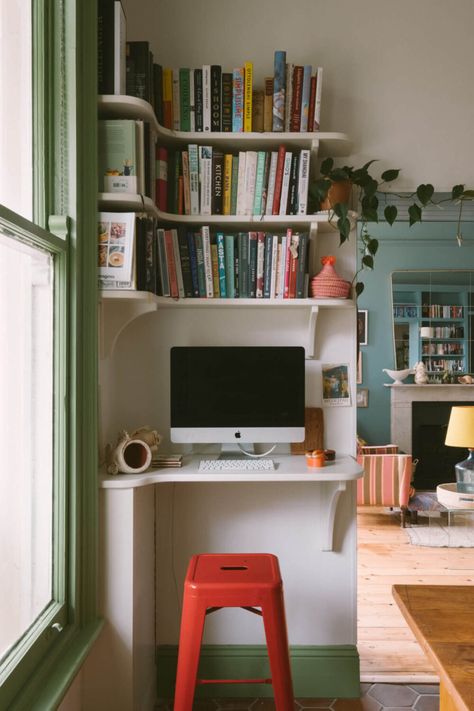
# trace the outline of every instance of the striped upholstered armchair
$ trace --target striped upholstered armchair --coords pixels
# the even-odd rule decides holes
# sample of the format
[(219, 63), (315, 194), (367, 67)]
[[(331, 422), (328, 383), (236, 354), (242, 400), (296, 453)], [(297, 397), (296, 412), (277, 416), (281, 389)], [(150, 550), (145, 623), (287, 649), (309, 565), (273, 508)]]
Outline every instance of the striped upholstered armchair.
[(356, 459), (364, 469), (364, 476), (357, 481), (357, 505), (395, 507), (401, 507), (401, 524), (405, 528), (405, 521), (410, 492), (410, 484), (412, 476), (412, 454), (359, 454)]

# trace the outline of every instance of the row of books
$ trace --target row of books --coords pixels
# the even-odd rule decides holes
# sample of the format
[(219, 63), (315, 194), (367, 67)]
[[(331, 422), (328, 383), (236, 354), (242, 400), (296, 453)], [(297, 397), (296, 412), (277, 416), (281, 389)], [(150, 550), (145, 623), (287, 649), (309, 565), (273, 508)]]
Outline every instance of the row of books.
[(442, 339), (444, 338), (448, 339), (453, 338), (464, 338), (464, 326), (437, 326), (435, 327), (431, 327), (433, 333), (432, 338), (438, 339)]
[(199, 146), (191, 143), (186, 150), (171, 152), (165, 147), (157, 147), (157, 188), (156, 201), (159, 209), (177, 214), (194, 215), (286, 215), (306, 214), (308, 190), (310, 151), (305, 149), (295, 152), (288, 151), (282, 144), (277, 151), (242, 151), (235, 155), (218, 151), (211, 146)]
[(440, 358), (434, 358), (422, 356), (427, 359), (423, 361), (428, 372), (439, 372), (443, 371), (456, 372), (464, 372), (465, 366), (463, 358), (458, 360), (452, 359), (449, 360)]
[(98, 88), (100, 94), (127, 94), (148, 101), (153, 107), (159, 123), (167, 128), (181, 131), (226, 132), (274, 131), (305, 132), (319, 131), (320, 123), (323, 70), (319, 66), (314, 73), (311, 65), (296, 65), (286, 61), (286, 52), (279, 50), (274, 53), (274, 74), (264, 78), (264, 88), (254, 87), (253, 63), (249, 61), (231, 71), (224, 71), (221, 65), (206, 65), (196, 68), (165, 68), (155, 61), (148, 41), (126, 41), (126, 18), (120, 0), (98, 0)]
[(140, 120), (121, 119), (99, 120), (98, 142), (99, 154), (98, 174), (99, 178), (99, 192), (119, 192), (144, 194), (155, 200), (156, 186), (156, 138), (148, 123)]
[(247, 62), (229, 72), (223, 71), (222, 65), (204, 65), (198, 68), (161, 69), (163, 94), (162, 93), (163, 125), (168, 128), (181, 131), (228, 132), (274, 131), (309, 132), (318, 131), (320, 126), (321, 99), (323, 70), (320, 66), (313, 75), (312, 65), (296, 65), (286, 62), (286, 51), (276, 51), (274, 57), (274, 76), (264, 78), (264, 89), (254, 87), (253, 62)]
[(450, 305), (436, 304), (428, 305), (424, 304), (422, 307), (422, 317), (433, 318), (463, 318), (463, 307), (459, 305)]
[(425, 355), (464, 355), (464, 350), (462, 342), (446, 343), (438, 343), (428, 342), (422, 344), (422, 353)]
[(99, 249), (99, 286), (103, 289), (135, 289), (175, 298), (273, 298), (284, 299), (303, 298), (308, 295), (309, 269), (309, 235), (305, 233), (293, 233), (291, 229), (280, 235), (261, 232), (241, 232), (237, 234), (211, 233), (207, 225), (194, 232), (183, 227), (176, 229), (158, 228), (155, 219), (133, 213), (104, 213), (99, 213), (98, 229)]

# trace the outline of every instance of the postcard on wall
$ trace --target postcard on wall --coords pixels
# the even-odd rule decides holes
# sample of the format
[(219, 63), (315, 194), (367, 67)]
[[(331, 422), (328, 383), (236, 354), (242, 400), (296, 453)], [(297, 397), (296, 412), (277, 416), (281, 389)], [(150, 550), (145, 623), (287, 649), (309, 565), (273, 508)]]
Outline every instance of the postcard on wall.
[(103, 289), (134, 289), (136, 286), (135, 282), (134, 267), (135, 217), (135, 213), (109, 213), (103, 212), (98, 215), (98, 246), (99, 286)]
[(322, 366), (323, 404), (324, 406), (349, 406), (351, 403), (349, 381), (349, 368), (348, 364), (326, 364)]

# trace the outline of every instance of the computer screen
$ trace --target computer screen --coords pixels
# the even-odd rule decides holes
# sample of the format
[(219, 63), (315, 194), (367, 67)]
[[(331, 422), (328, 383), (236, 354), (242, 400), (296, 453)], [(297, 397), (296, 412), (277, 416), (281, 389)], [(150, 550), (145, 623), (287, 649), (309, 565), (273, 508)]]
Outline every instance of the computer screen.
[(228, 443), (268, 443), (300, 441), (304, 440), (305, 378), (305, 353), (303, 347), (173, 347), (171, 351), (171, 440), (175, 442)]

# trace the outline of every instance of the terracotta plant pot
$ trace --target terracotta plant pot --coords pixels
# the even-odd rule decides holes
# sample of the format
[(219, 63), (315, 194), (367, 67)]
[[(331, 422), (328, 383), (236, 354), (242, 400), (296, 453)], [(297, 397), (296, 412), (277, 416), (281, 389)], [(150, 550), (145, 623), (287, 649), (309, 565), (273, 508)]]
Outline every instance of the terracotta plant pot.
[(352, 191), (352, 183), (350, 180), (333, 182), (327, 193), (326, 199), (320, 203), (320, 210), (328, 210), (333, 208), (338, 203), (349, 203)]

